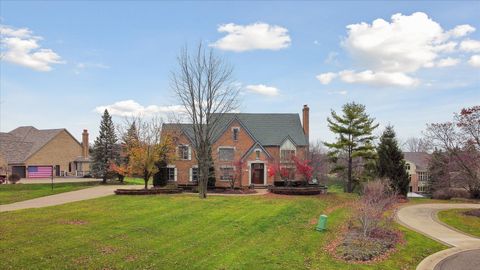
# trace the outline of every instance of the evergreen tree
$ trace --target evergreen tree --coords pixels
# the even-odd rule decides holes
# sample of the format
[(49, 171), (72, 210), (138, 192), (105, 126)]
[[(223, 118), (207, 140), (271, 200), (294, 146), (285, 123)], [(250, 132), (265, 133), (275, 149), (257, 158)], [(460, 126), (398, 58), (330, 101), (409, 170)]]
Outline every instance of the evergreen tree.
[(92, 170), (93, 174), (102, 177), (104, 183), (106, 183), (107, 178), (110, 171), (110, 162), (118, 161), (120, 157), (119, 154), (119, 147), (115, 144), (117, 143), (117, 139), (114, 126), (112, 119), (107, 110), (105, 110), (101, 120), (100, 127), (99, 136), (95, 140), (93, 149), (92, 162)]
[(399, 194), (405, 196), (407, 195), (410, 181), (405, 165), (404, 156), (398, 144), (395, 132), (392, 126), (387, 126), (380, 139), (380, 143), (377, 150), (378, 156), (378, 163), (377, 167), (379, 176), (388, 178), (392, 189)]
[[(373, 123), (374, 119), (369, 117), (365, 110), (365, 106), (354, 102), (345, 104), (342, 108), (343, 116), (338, 115), (335, 111), (331, 110), (331, 117), (327, 118), (329, 129), (333, 132), (338, 135), (336, 143), (323, 143), (330, 149), (329, 156), (336, 165), (332, 171), (346, 171), (347, 181), (345, 190), (350, 193), (353, 192), (355, 179), (353, 179), (353, 163), (354, 159), (361, 160), (360, 164), (368, 164), (367, 161), (375, 158), (375, 149), (371, 141), (375, 138), (372, 134), (373, 130), (379, 125)], [(343, 156), (346, 160), (346, 166), (338, 162)]]

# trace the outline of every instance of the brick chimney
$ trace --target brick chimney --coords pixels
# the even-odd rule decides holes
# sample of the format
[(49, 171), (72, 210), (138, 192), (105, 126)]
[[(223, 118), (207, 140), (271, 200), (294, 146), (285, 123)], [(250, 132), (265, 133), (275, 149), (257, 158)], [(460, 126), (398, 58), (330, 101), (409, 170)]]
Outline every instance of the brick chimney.
[(87, 130), (88, 129), (84, 129), (82, 135), (82, 155), (84, 158), (88, 158), (89, 154), (89, 134)]
[(308, 143), (309, 137), (309, 109), (308, 105), (305, 104), (303, 107), (303, 120), (302, 118), (303, 129)]

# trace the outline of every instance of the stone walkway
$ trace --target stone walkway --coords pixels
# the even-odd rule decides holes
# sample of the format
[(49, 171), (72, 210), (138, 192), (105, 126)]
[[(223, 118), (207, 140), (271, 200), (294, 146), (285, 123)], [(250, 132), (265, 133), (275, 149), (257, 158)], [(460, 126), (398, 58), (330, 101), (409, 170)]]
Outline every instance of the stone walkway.
[(24, 209), (45, 207), (59, 205), (79, 201), (97, 198), (106, 196), (113, 195), (115, 190), (119, 188), (135, 188), (139, 189), (144, 187), (140, 185), (102, 185), (70, 192), (66, 192), (48, 196), (41, 197), (24, 201), (4, 205), (0, 205), (0, 212), (12, 211)]
[[(452, 270), (458, 270), (469, 269), (469, 261), (460, 260), (456, 259), (455, 268), (448, 268), (448, 263), (438, 268), (434, 267), (449, 257), (466, 251), (480, 249), (480, 239), (463, 233), (447, 226), (437, 219), (437, 212), (442, 210), (453, 209), (467, 209), (480, 208), (480, 204), (419, 204), (417, 205), (407, 206), (402, 208), (397, 211), (397, 221), (403, 225), (423, 234), (433, 239), (452, 247), (450, 249), (444, 250), (431, 255), (423, 260), (418, 266), (416, 270), (431, 270), (435, 269)], [(467, 255), (461, 254), (462, 257)]]

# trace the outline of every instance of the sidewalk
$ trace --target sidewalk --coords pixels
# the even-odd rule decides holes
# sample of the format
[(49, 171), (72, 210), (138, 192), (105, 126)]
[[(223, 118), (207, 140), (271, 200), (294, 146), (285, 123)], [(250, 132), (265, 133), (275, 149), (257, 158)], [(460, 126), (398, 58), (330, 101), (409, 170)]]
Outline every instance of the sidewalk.
[[(438, 263), (450, 256), (466, 251), (471, 250), (480, 249), (480, 239), (478, 238), (467, 235), (461, 232), (448, 227), (438, 221), (436, 216), (438, 211), (450, 209), (467, 209), (480, 208), (480, 204), (420, 204), (404, 207), (398, 210), (397, 215), (397, 219), (399, 223), (416, 231), (445, 244), (452, 247), (452, 248), (435, 253), (426, 258), (418, 265), (417, 270), (433, 270)], [(469, 269), (467, 268), (461, 268), (461, 265), (457, 265), (456, 269)]]

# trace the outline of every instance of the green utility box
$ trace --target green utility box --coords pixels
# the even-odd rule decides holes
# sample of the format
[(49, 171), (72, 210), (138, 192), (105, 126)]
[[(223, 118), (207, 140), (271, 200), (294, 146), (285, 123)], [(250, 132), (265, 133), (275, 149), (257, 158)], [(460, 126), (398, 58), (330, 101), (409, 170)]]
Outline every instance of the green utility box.
[(327, 219), (328, 219), (327, 215), (320, 215), (316, 229), (318, 231), (322, 231), (326, 230), (327, 223)]

